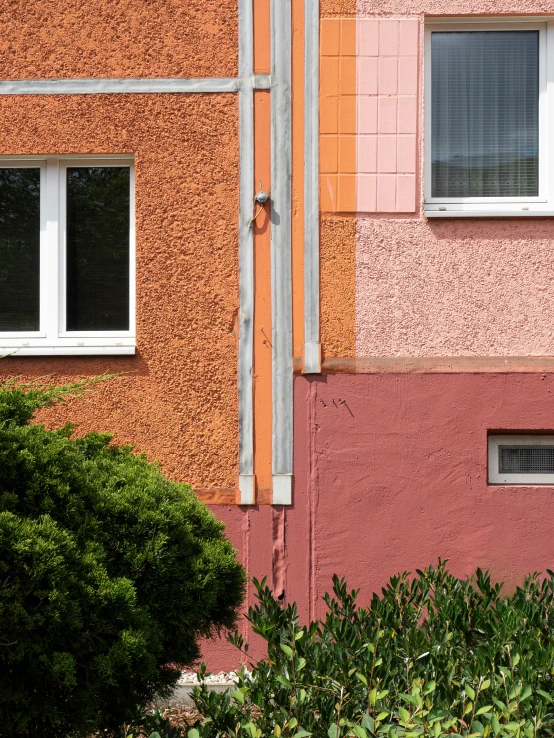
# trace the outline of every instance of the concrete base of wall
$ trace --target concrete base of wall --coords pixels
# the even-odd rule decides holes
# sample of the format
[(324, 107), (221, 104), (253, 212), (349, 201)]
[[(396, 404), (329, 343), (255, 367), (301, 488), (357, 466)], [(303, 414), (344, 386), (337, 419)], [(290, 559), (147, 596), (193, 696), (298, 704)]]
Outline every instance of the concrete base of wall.
[[(178, 685), (170, 699), (157, 701), (153, 705), (159, 709), (166, 708), (181, 707), (186, 706), (186, 707), (194, 705), (191, 695), (193, 690), (197, 685)], [(221, 693), (234, 688), (228, 683), (222, 683), (220, 684), (214, 683), (208, 685), (208, 690)]]

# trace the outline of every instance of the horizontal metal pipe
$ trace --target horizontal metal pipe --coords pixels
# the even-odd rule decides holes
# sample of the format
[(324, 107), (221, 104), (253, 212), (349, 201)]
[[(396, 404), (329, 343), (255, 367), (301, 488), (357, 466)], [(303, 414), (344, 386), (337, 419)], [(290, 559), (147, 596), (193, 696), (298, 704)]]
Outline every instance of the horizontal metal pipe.
[(188, 93), (233, 93), (242, 88), (257, 89), (270, 89), (272, 79), (267, 75), (258, 75), (248, 74), (241, 78), (121, 78), (68, 79), (0, 80), (0, 95), (75, 94), (115, 94)]

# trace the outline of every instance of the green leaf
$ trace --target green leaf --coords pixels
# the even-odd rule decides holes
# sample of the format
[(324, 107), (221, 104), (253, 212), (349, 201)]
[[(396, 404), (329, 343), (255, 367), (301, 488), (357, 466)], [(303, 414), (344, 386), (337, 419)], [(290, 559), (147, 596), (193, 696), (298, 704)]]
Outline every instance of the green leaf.
[(432, 713), (429, 716), (428, 720), (429, 724), (431, 724), (436, 721), (438, 720), (442, 721), (447, 717), (449, 713), (445, 710), (437, 710)]
[(474, 720), (472, 724), (472, 726), (473, 730), (481, 735), (483, 735), (484, 731), (484, 726), (480, 721), (476, 720)]
[(505, 724), (504, 728), (510, 732), (514, 732), (512, 733), (518, 732), (520, 728), (520, 724), (517, 722), (510, 722), (506, 724)]
[(289, 720), (288, 725), (288, 726), (291, 730), (297, 727), (298, 722), (296, 718), (294, 717), (293, 717)]
[(277, 680), (286, 687), (290, 689), (292, 688), (292, 685), (288, 679), (282, 675), (277, 675)]
[(488, 706), (484, 706), (478, 709), (475, 714), (477, 716), (490, 712), (493, 708), (493, 707), (494, 706), (490, 705)]
[[(297, 641), (301, 640), (304, 636), (304, 631), (300, 630), (302, 631), (298, 631), (295, 635), (295, 641)], [(296, 734), (297, 736), (299, 735), (297, 734)]]
[(466, 684), (464, 688), (467, 695), (470, 699), (470, 700), (474, 701), (475, 699), (475, 692), (473, 688), (468, 684)]
[(296, 733), (295, 733), (293, 738), (307, 738), (307, 737), (312, 735), (312, 733), (308, 731), (304, 730), (301, 730)]
[(528, 738), (534, 738), (535, 732), (535, 728), (532, 722), (528, 721), (525, 726), (524, 729), (524, 733), (527, 737)]
[(500, 724), (496, 716), (493, 715), (490, 721), (490, 722), (494, 735), (497, 736), (499, 732), (500, 734), (501, 728)]
[(292, 657), (293, 652), (290, 646), (281, 643), (280, 646), (281, 649), (287, 656)]
[[(156, 731), (155, 731), (150, 734), (149, 738), (161, 738), (160, 734)], [(189, 738), (196, 738), (196, 737), (190, 735), (192, 731), (188, 731), (190, 732), (188, 734)], [(196, 732), (196, 736), (199, 736), (197, 729)], [(133, 738), (132, 734), (129, 738)]]
[(530, 686), (525, 686), (522, 691), (519, 698), (520, 702), (521, 702), (529, 698), (532, 694), (532, 690)]
[(366, 713), (362, 719), (361, 724), (363, 728), (372, 733), (374, 733), (375, 726), (373, 718), (369, 715), (367, 714)]
[(464, 709), (463, 714), (464, 716), (471, 712), (473, 709), (473, 702), (469, 701), (466, 705)]
[(418, 702), (418, 698), (414, 695), (402, 693), (398, 695), (400, 699), (415, 705), (417, 706), (419, 704)]
[(402, 707), (398, 707), (398, 713), (400, 717), (402, 722), (406, 724), (410, 721), (410, 716), (409, 711)]
[(512, 663), (514, 667), (518, 665), (520, 661), (520, 655), (516, 653), (513, 658)]
[(551, 695), (544, 691), (540, 689), (537, 689), (536, 692), (549, 702), (553, 703), (553, 699)]
[(370, 691), (369, 696), (369, 700), (371, 705), (375, 707), (377, 695), (377, 690), (378, 689), (374, 688)]
[(429, 694), (432, 692), (436, 689), (436, 682), (434, 681), (430, 681), (424, 686), (423, 693), (425, 695)]
[(481, 691), (483, 691), (489, 688), (491, 684), (491, 680), (489, 679), (485, 679), (487, 680), (484, 680), (481, 686)]
[(328, 729), (328, 738), (338, 738), (339, 733), (338, 731), (338, 727), (336, 724), (332, 724)]
[[(233, 690), (231, 693), (235, 700), (241, 704), (245, 704), (245, 698), (244, 693), (240, 690)], [(189, 738), (191, 738), (190, 735)]]
[(306, 659), (302, 657), (299, 657), (295, 659), (295, 667), (297, 671), (301, 671), (306, 665)]
[(377, 721), (381, 721), (388, 717), (389, 716), (389, 712), (385, 711), (383, 711), (379, 713), (376, 718)]
[[(194, 728), (190, 730), (189, 730), (187, 734), (188, 738), (200, 738), (200, 735), (198, 730)], [(151, 734), (150, 738), (160, 738), (159, 733), (154, 733), (152, 734)]]
[(281, 727), (277, 724), (276, 724), (273, 731), (273, 736), (274, 734), (275, 738), (280, 738), (282, 732)]
[(366, 678), (363, 674), (359, 673), (357, 673), (356, 676), (360, 682), (361, 681), (366, 687), (368, 683)]
[(353, 732), (359, 737), (357, 738), (368, 738), (367, 733), (365, 729), (359, 725), (353, 725), (352, 728)]

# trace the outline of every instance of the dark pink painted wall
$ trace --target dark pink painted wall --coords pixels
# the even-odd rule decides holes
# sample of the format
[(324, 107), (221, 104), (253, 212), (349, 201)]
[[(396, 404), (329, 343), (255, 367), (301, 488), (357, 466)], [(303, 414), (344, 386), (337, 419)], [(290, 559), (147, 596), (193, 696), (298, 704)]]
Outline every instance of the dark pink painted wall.
[[(333, 572), (346, 577), (351, 587), (361, 587), (361, 602), (383, 585), (392, 574), (436, 562), (438, 557), (449, 558), (452, 571), (460, 576), (472, 573), (478, 565), (514, 586), (529, 572), (554, 567), (554, 487), (493, 487), (487, 485), (487, 430), (554, 430), (554, 375), (526, 374), (431, 374), (331, 375), (295, 379), (295, 466), (294, 505), (289, 508), (214, 508), (215, 514), (227, 523), (228, 531), (249, 571), (256, 576), (267, 575), (276, 591), (285, 590), (287, 601), (297, 600), (303, 618), (323, 613), (321, 598), (330, 585)], [(205, 651), (213, 668), (229, 668), (237, 664), (233, 652), (215, 642)], [(279, 537), (285, 519), (284, 553)]]

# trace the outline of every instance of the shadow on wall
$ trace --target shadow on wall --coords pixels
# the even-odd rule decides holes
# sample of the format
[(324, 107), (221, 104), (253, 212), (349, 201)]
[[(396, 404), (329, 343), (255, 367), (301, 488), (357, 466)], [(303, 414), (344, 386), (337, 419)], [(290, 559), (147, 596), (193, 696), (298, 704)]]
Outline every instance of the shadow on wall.
[(51, 377), (53, 383), (57, 377), (63, 378), (64, 382), (69, 377), (98, 376), (104, 374), (128, 373), (137, 376), (148, 376), (150, 372), (148, 364), (138, 351), (134, 356), (119, 356), (115, 355), (107, 356), (35, 356), (17, 357), (17, 355), (11, 355), (3, 357), (0, 362), (0, 381), (14, 377), (21, 377), (23, 382), (26, 378), (31, 379), (41, 377)]
[(519, 219), (507, 218), (490, 219), (486, 218), (447, 218), (443, 219), (431, 219), (427, 221), (427, 225), (434, 237), (438, 240), (466, 239), (484, 241), (490, 241), (511, 242), (535, 240), (546, 240), (551, 241), (554, 237), (554, 218), (523, 218)]

